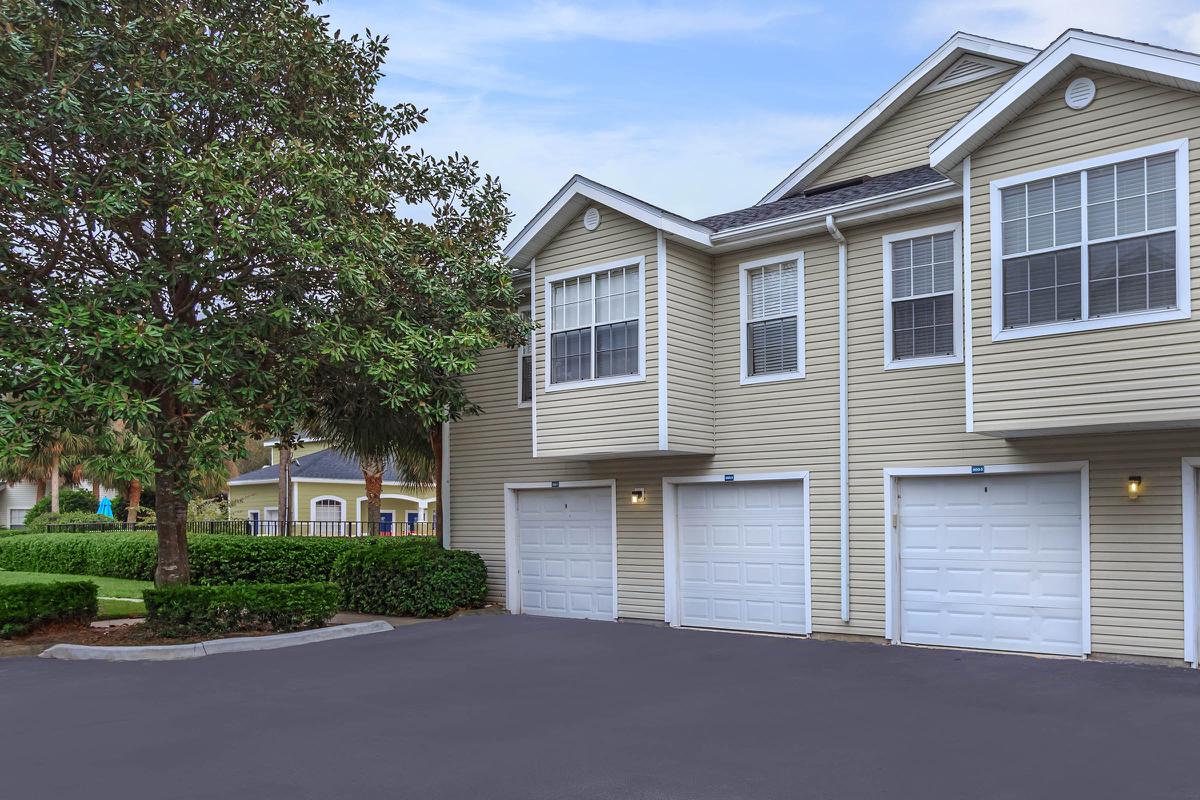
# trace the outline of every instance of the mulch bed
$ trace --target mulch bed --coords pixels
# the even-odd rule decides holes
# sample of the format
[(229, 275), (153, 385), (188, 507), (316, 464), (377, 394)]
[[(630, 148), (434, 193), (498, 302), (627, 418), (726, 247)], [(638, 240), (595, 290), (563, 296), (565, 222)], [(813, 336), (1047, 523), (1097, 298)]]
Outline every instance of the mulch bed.
[(244, 631), (222, 635), (205, 635), (185, 637), (166, 637), (157, 634), (143, 623), (101, 628), (95, 628), (79, 623), (56, 623), (40, 627), (27, 635), (11, 638), (11, 643), (23, 645), (49, 645), (61, 643), (108, 646), (131, 646), (166, 645), (192, 643), (222, 638), (272, 635), (278, 631)]

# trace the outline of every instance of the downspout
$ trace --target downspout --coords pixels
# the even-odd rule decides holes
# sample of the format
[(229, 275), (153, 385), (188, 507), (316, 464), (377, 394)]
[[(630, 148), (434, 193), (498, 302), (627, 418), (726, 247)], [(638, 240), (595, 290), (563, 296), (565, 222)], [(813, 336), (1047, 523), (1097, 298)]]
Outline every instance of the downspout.
[(838, 245), (838, 314), (839, 336), (839, 484), (841, 621), (846, 622), (850, 621), (849, 518), (848, 465), (848, 329), (847, 296), (848, 292), (847, 265), (847, 240), (836, 225), (833, 215), (827, 215), (825, 221), (826, 229)]

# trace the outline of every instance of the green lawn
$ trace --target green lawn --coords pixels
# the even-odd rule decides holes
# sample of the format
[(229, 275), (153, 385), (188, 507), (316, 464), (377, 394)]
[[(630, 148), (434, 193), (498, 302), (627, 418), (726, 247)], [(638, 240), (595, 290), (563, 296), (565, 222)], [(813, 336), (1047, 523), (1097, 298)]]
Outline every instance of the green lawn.
[(47, 583), (61, 581), (89, 580), (97, 584), (99, 588), (98, 595), (102, 598), (120, 598), (118, 599), (99, 599), (98, 617), (102, 619), (144, 615), (145, 607), (141, 601), (142, 591), (154, 585), (150, 582), (103, 577), (25, 572), (13, 572), (0, 570), (0, 585), (24, 583)]

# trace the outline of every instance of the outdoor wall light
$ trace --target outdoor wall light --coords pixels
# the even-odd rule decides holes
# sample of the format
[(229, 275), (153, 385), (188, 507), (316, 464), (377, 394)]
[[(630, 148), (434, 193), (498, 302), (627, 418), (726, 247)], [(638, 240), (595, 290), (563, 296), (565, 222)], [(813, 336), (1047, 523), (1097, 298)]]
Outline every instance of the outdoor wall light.
[(1141, 476), (1137, 475), (1130, 475), (1127, 481), (1127, 492), (1129, 499), (1134, 500), (1141, 496), (1143, 489)]
[(646, 492), (644, 488), (634, 488), (631, 494), (631, 503), (636, 505), (646, 503)]

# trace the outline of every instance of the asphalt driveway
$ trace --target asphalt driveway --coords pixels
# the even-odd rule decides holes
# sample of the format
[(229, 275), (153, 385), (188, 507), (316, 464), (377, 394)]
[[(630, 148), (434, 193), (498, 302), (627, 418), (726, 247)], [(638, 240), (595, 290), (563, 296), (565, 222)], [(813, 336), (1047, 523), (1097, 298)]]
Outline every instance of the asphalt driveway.
[(214, 656), (190, 662), (121, 664), (0, 659), (0, 788), (8, 798), (172, 798), (476, 798), (480, 800), (592, 798), (1020, 798), (1200, 798), (1200, 674), (1195, 671), (675, 630), (655, 626), (478, 615), (399, 629), (393, 632), (272, 652)]

